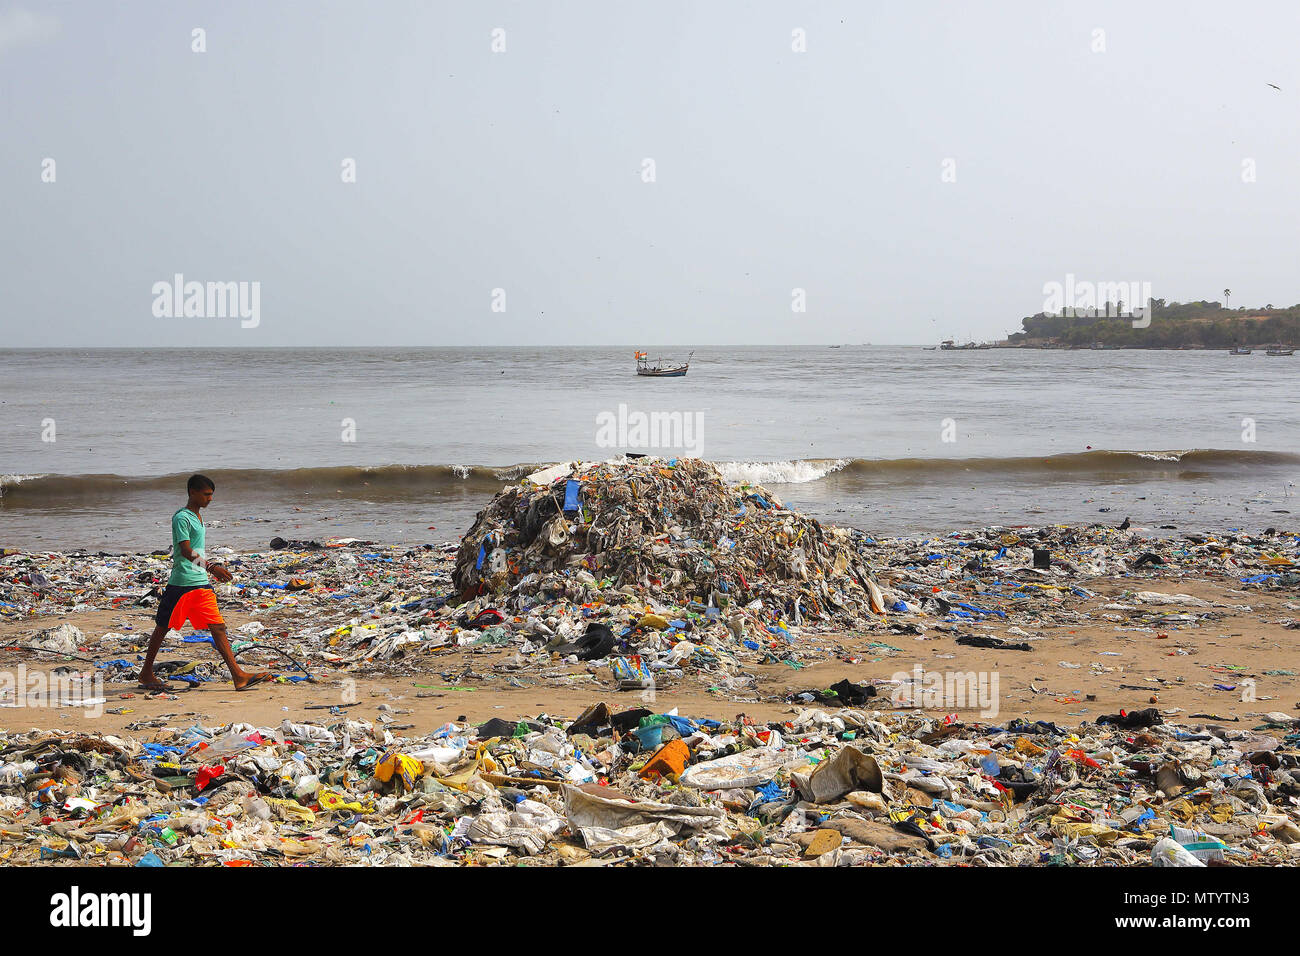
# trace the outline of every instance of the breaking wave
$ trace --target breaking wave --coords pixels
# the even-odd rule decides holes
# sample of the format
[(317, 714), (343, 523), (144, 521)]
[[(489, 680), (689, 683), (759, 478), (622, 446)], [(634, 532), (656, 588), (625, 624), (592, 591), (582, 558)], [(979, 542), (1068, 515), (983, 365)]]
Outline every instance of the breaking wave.
[[(1157, 451), (1100, 450), (1044, 456), (954, 458), (742, 460), (715, 463), (726, 480), (733, 483), (788, 485), (818, 482), (969, 482), (1008, 479), (1033, 482), (1178, 478), (1243, 478), (1271, 469), (1300, 468), (1300, 455), (1282, 452), (1215, 449)], [(439, 495), (488, 496), (552, 462), (523, 462), (511, 465), (388, 465), (372, 467), (332, 466), (292, 469), (242, 469), (210, 471), (219, 497), (274, 498), (310, 497), (317, 501), (335, 498), (381, 501), (416, 500)], [(0, 505), (7, 508), (32, 507), (104, 506), (116, 499), (140, 496), (183, 497), (188, 473), (159, 476), (16, 474), (0, 476)]]
[(941, 479), (954, 476), (973, 476), (1031, 478), (1041, 475), (1042, 479), (1152, 477), (1246, 477), (1251, 471), (1284, 466), (1300, 466), (1300, 455), (1282, 452), (1223, 449), (1187, 449), (1183, 450), (1099, 450), (1043, 456), (954, 458), (855, 459), (842, 470), (845, 475), (888, 476)]
[[(469, 492), (490, 494), (542, 466), (536, 462), (503, 467), (450, 465), (389, 465), (373, 467), (333, 466), (292, 469), (241, 469), (205, 471), (216, 483), (218, 497), (294, 495), (389, 500), (402, 497), (415, 498), (425, 494)], [(108, 474), (9, 476), (0, 477), (0, 502), (7, 506), (45, 506), (78, 502), (99, 504), (114, 498), (142, 495), (163, 495), (183, 498), (189, 472), (162, 476), (137, 477)]]
[(857, 460), (845, 459), (802, 459), (766, 462), (756, 461), (720, 462), (716, 465), (725, 480), (734, 484), (800, 484), (815, 481), (844, 468)]
[(6, 489), (16, 486), (22, 482), (38, 480), (47, 476), (43, 474), (6, 474), (0, 476), (0, 497), (3, 497)]

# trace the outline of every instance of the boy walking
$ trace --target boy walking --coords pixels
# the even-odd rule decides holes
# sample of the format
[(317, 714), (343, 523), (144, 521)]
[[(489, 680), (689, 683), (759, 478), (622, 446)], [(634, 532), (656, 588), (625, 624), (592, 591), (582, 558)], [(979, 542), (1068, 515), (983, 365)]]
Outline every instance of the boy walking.
[(222, 564), (209, 564), (204, 557), (205, 527), (199, 511), (210, 504), (215, 490), (215, 483), (204, 475), (194, 474), (187, 482), (188, 503), (172, 516), (173, 565), (167, 586), (163, 592), (155, 618), (156, 623), (139, 677), (141, 689), (152, 691), (167, 690), (167, 685), (155, 676), (152, 669), (155, 658), (169, 630), (178, 629), (188, 620), (195, 629), (209, 629), (215, 647), (229, 668), (236, 690), (241, 691), (271, 678), (268, 672), (250, 674), (239, 667), (229, 644), (226, 627), (217, 605), (210, 578), (224, 583), (233, 579), (230, 573)]

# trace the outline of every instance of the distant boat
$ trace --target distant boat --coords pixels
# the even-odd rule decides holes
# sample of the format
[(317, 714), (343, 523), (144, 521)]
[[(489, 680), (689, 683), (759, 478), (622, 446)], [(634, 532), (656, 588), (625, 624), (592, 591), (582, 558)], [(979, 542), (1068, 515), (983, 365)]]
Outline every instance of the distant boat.
[(1273, 344), (1266, 347), (1266, 355), (1271, 356), (1292, 356), (1295, 350), (1292, 348), (1287, 348), (1280, 344)]
[(1247, 348), (1235, 347), (1229, 350), (1228, 354), (1233, 355), (1248, 355), (1252, 354), (1252, 350)]
[(687, 362), (679, 366), (664, 365), (662, 359), (657, 358), (651, 363), (647, 353), (638, 351), (635, 355), (636, 361), (636, 372), (637, 376), (660, 377), (682, 377), (686, 375), (689, 368), (690, 359), (693, 354), (693, 350), (688, 356)]

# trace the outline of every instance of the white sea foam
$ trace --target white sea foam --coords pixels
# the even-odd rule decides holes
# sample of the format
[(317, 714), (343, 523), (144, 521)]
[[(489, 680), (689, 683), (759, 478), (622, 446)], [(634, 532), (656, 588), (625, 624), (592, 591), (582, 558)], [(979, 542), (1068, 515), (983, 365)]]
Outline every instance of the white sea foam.
[(1136, 454), (1141, 458), (1149, 460), (1162, 461), (1180, 461), (1184, 455), (1190, 454), (1190, 451), (1167, 451), (1161, 452), (1153, 451), (1151, 452), (1124, 452), (1127, 454)]
[(720, 462), (714, 463), (725, 480), (734, 484), (798, 484), (816, 481), (843, 468), (850, 463), (850, 459), (800, 459), (765, 462), (760, 461)]

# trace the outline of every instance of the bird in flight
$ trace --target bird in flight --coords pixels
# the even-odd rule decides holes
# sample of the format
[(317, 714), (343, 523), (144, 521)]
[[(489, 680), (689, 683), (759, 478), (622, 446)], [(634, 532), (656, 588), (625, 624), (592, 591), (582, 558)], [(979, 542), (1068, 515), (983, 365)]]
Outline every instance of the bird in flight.
[(1266, 84), (1276, 90), (1280, 91), (1281, 89), (1280, 87), (1275, 84), (1271, 83)]

